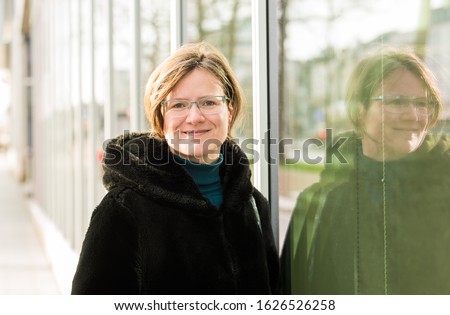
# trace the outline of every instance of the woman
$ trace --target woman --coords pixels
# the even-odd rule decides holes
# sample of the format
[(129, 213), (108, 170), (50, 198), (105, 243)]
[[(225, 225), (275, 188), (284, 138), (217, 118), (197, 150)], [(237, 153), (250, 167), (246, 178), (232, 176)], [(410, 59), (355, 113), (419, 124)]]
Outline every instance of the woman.
[(83, 245), (72, 289), (72, 294), (270, 294), (275, 292), (278, 279), (278, 258), (271, 227), (268, 201), (251, 184), (248, 160), (238, 146), (230, 140), (232, 127), (239, 117), (243, 103), (242, 92), (224, 56), (211, 46), (205, 43), (184, 45), (159, 66), (151, 75), (146, 85), (145, 108), (153, 132), (128, 135), (111, 140), (106, 148), (104, 162), (105, 175), (103, 180), (108, 193), (94, 212)]
[(287, 242), (284, 249), (284, 258), (292, 268), (286, 292), (314, 294), (450, 294), (450, 288), (450, 231), (450, 175), (450, 138), (445, 135), (437, 136), (429, 131), (437, 122), (442, 107), (441, 99), (432, 74), (415, 54), (406, 50), (385, 49), (361, 61), (352, 74), (346, 98), (349, 116), (356, 130), (342, 135), (346, 140), (340, 150), (348, 163), (326, 165), (319, 182), (300, 194), (291, 223)]

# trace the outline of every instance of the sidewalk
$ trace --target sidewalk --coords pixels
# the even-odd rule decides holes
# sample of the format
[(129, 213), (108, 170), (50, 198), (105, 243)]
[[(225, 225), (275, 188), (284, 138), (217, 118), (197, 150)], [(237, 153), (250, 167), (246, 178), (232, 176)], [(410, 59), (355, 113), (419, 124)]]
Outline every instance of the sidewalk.
[(50, 265), (45, 255), (43, 247), (38, 237), (37, 231), (33, 225), (23, 188), (13, 177), (9, 169), (6, 157), (4, 153), (0, 152), (0, 294), (60, 294), (51, 270)]

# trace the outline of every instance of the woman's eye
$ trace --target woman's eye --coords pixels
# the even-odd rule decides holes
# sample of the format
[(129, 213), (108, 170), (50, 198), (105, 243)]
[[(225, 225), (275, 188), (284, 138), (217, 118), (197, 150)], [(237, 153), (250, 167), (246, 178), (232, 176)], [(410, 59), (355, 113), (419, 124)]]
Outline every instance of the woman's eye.
[(204, 102), (203, 102), (202, 106), (207, 107), (211, 107), (216, 105), (216, 103), (214, 101), (208, 100)]
[(182, 109), (186, 107), (186, 104), (184, 103), (174, 103), (174, 104), (170, 106), (170, 108), (177, 109)]
[(428, 105), (427, 101), (423, 100), (416, 100), (414, 103), (415, 106), (418, 107), (422, 108), (426, 108)]
[(395, 106), (400, 106), (404, 105), (405, 102), (402, 100), (398, 99), (394, 99), (394, 100), (387, 101), (389, 102), (386, 104), (390, 105)]

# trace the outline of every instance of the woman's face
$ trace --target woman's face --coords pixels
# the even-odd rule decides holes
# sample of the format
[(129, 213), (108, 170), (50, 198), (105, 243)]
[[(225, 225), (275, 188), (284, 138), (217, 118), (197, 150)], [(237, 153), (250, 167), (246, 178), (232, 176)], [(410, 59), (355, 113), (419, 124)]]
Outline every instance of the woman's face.
[[(394, 113), (389, 111), (388, 107), (383, 105), (384, 101), (378, 100), (373, 100), (370, 106), (366, 111), (364, 118), (365, 133), (362, 138), (363, 150), (364, 155), (376, 160), (394, 160), (399, 159), (418, 149), (422, 143), (426, 134), (428, 122), (428, 115), (422, 113), (411, 104), (400, 113)], [(427, 91), (425, 86), (422, 81), (411, 72), (407, 70), (397, 70), (386, 78), (373, 96), (404, 96), (412, 98), (427, 98)]]
[[(219, 112), (212, 114), (205, 114), (200, 111), (196, 104), (192, 104), (192, 106), (186, 115), (181, 117), (176, 117), (172, 111), (163, 109), (164, 121), (164, 135), (172, 152), (184, 158), (197, 163), (212, 163), (218, 160), (220, 152), (220, 147), (227, 137), (231, 113), (225, 101)], [(175, 86), (168, 96), (167, 100), (185, 100), (194, 101), (207, 96), (223, 96), (224, 92), (217, 78), (207, 71), (203, 69), (196, 69), (186, 74)]]

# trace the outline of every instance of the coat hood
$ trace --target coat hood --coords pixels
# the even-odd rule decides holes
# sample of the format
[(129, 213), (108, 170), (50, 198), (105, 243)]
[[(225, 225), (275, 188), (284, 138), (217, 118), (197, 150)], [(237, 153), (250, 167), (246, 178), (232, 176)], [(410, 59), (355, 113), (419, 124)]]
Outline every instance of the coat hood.
[[(108, 191), (119, 186), (133, 189), (156, 200), (163, 200), (177, 206), (197, 209), (206, 207), (210, 204), (203, 196), (193, 179), (174, 157), (167, 143), (164, 139), (153, 138), (149, 133), (130, 133), (112, 139), (106, 144), (103, 162), (104, 176), (102, 182)], [(247, 198), (252, 192), (252, 186), (250, 180), (249, 162), (246, 156), (234, 142), (226, 140), (220, 149), (224, 158), (220, 171), (221, 178), (224, 189), (224, 197), (230, 189), (240, 198)], [(224, 202), (231, 202), (224, 198)]]

